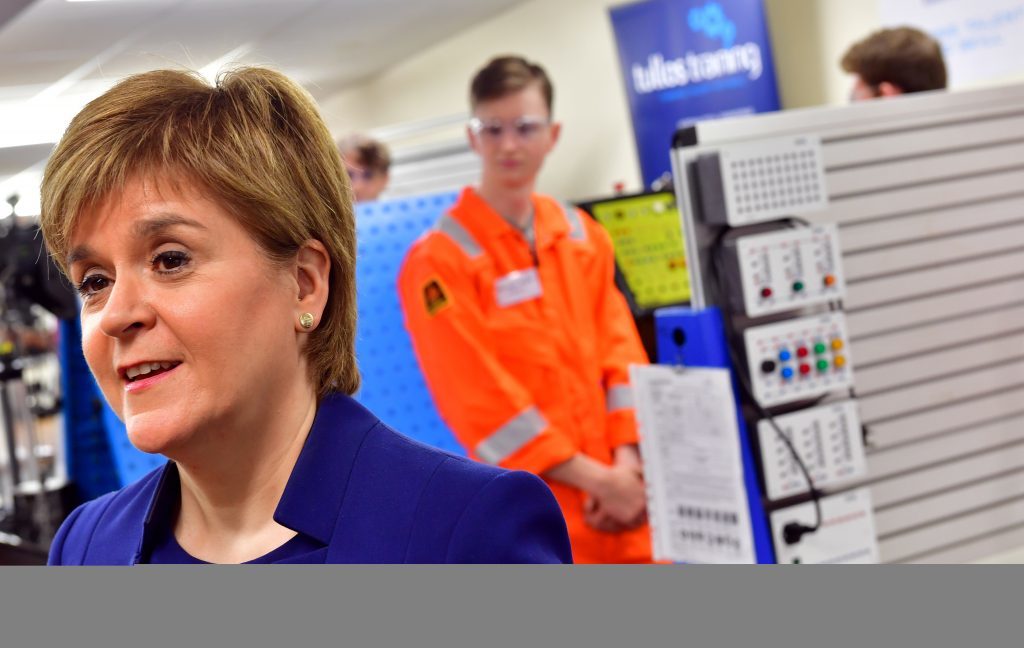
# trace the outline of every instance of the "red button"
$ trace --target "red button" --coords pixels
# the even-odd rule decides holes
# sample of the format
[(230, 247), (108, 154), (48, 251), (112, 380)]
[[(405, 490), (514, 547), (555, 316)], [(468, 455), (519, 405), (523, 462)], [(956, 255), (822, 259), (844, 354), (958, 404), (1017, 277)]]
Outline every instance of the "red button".
[(808, 349), (805, 347), (799, 347), (797, 350), (797, 356), (801, 358), (807, 357), (809, 353)]
[(811, 368), (810, 365), (806, 364), (801, 364), (799, 368), (801, 375), (807, 375), (811, 372)]
[(769, 287), (764, 287), (760, 292), (762, 298), (769, 298), (772, 296), (773, 292), (771, 288)]

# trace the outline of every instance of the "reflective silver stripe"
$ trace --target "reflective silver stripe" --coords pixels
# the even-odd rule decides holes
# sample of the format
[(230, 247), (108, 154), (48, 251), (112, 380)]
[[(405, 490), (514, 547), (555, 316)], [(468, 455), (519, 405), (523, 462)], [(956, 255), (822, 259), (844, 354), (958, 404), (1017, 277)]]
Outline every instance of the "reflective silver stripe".
[(634, 402), (632, 390), (629, 384), (615, 385), (607, 389), (606, 396), (606, 412), (611, 413), (618, 410), (634, 407)]
[(484, 461), (491, 464), (498, 464), (521, 448), (544, 431), (548, 425), (546, 420), (535, 407), (531, 406), (518, 414), (496, 430), (488, 437), (479, 443), (475, 449), (476, 454)]
[(449, 236), (462, 250), (467, 256), (472, 257), (479, 256), (482, 252), (482, 248), (467, 230), (453, 217), (447, 213), (443, 213), (435, 225), (435, 229)]
[(561, 203), (562, 210), (570, 226), (570, 231), (569, 235), (573, 240), (582, 241), (586, 241), (586, 234), (581, 217), (577, 209), (570, 204)]

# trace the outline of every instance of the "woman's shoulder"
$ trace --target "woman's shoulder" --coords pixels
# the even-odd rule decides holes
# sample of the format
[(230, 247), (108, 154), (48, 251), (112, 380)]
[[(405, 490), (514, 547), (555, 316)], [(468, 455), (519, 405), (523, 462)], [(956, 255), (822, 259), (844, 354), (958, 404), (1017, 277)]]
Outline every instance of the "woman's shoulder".
[[(547, 485), (535, 475), (484, 464), (422, 444), (380, 423), (364, 444), (364, 451), (384, 457), (388, 468), (382, 471), (375, 466), (373, 480), (357, 480), (361, 487), (373, 488), (375, 497), (397, 502), (414, 501), (416, 506), (410, 511), (405, 562), (511, 563), (526, 562), (572, 562), (565, 522), (556, 500)], [(377, 464), (376, 460), (367, 459), (369, 464)]]
[(462, 456), (431, 446), (402, 434), (381, 422), (373, 430), (362, 450), (371, 454), (379, 454), (386, 459), (392, 473), (411, 476), (416, 475), (427, 482), (437, 480), (464, 488), (473, 486), (480, 487), (499, 476), (512, 474), (509, 470), (474, 461)]
[(78, 506), (62, 523), (51, 545), (49, 559), (50, 565), (117, 564), (130, 564), (136, 550), (150, 505), (167, 465), (156, 469), (129, 485)]

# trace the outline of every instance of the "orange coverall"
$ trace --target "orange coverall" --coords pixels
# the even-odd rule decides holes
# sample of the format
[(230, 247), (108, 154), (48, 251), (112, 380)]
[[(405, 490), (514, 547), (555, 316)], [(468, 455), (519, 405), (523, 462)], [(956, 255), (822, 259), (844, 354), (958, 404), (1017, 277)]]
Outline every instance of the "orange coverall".
[[(533, 195), (536, 261), (524, 236), (501, 217), (471, 188), (465, 189), (451, 211), (411, 247), (397, 280), (407, 329), (439, 412), (474, 459), (539, 475), (579, 453), (611, 465), (615, 446), (638, 443), (627, 365), (648, 362), (625, 299), (615, 285), (612, 241), (599, 225), (579, 211), (541, 195)], [(575, 562), (648, 562), (652, 557), (648, 525), (622, 533), (605, 533), (588, 526), (584, 520), (585, 493), (566, 484), (548, 480), (567, 521)], [(511, 298), (498, 287), (520, 270), (539, 273), (540, 290), (528, 288)]]

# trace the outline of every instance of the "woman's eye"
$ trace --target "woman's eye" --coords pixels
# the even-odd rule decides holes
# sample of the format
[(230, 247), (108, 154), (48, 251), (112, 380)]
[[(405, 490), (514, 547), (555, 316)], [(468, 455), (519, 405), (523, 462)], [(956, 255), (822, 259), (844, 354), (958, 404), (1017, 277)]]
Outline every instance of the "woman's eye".
[(78, 284), (77, 289), (82, 298), (86, 298), (102, 290), (108, 286), (109, 280), (105, 277), (101, 275), (91, 275), (86, 277)]
[(170, 251), (157, 254), (153, 261), (154, 265), (159, 272), (173, 272), (179, 269), (188, 263), (189, 257), (187, 253), (179, 251)]

